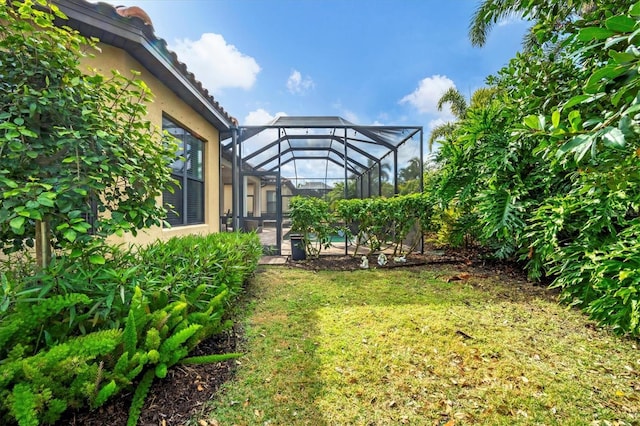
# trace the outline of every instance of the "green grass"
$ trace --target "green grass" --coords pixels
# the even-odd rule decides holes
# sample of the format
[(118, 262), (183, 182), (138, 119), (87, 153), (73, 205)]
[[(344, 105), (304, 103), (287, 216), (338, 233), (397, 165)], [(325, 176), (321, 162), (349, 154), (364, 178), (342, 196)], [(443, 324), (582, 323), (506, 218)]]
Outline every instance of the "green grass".
[(276, 267), (263, 267), (247, 288), (251, 298), (244, 320), (247, 334), (246, 355), (240, 359), (236, 378), (227, 384), (212, 403), (210, 416), (197, 420), (198, 424), (243, 425), (468, 425), (611, 425), (640, 424), (640, 354), (634, 342), (598, 329), (580, 313), (557, 305), (553, 296), (542, 289), (504, 277), (472, 274), (468, 280), (446, 283), (446, 279), (460, 272), (452, 269), (405, 269), (346, 272), (314, 272)]

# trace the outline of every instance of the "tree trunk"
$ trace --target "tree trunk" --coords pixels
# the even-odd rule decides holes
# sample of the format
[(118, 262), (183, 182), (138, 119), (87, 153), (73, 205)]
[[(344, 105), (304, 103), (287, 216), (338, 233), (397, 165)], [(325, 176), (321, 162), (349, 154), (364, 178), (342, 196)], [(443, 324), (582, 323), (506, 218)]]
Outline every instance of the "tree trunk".
[(50, 231), (48, 222), (38, 220), (35, 225), (36, 225), (35, 235), (36, 237), (36, 258), (38, 269), (41, 270), (45, 269), (50, 264), (51, 259)]

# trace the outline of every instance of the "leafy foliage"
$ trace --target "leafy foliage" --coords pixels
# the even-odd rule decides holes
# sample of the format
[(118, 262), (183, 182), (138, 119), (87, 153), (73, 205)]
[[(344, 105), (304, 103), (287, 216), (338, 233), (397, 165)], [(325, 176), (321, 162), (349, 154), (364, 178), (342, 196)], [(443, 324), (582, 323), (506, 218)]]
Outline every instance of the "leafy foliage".
[(323, 248), (328, 248), (331, 242), (332, 224), (332, 218), (329, 209), (328, 203), (321, 199), (313, 197), (296, 196), (291, 198), (289, 206), (290, 210), (291, 224), (291, 232), (301, 234), (303, 238), (306, 253), (311, 256), (315, 257), (319, 256)]
[[(75, 258), (61, 257), (34, 277), (12, 278), (19, 275), (5, 274), (11, 300), (7, 309), (0, 313), (0, 420), (3, 424), (17, 421), (20, 425), (54, 423), (64, 411), (88, 404), (95, 408), (105, 403), (111, 396), (131, 387), (142, 375), (131, 409), (130, 422), (135, 423), (146, 394), (148, 381), (165, 376), (169, 368), (177, 363), (214, 362), (240, 354), (225, 354), (189, 359), (188, 354), (198, 343), (230, 326), (224, 318), (226, 308), (256, 266), (261, 253), (260, 241), (255, 234), (224, 233), (205, 236), (188, 236), (125, 251), (113, 247), (103, 265), (80, 263)], [(122, 275), (114, 275), (113, 271), (124, 270)]]
[(175, 159), (175, 144), (162, 138), (146, 118), (146, 103), (151, 101), (151, 92), (142, 80), (128, 78), (116, 71), (106, 78), (94, 70), (86, 74), (81, 66), (81, 59), (96, 43), (65, 27), (54, 24), (54, 19), (67, 19), (54, 4), (44, 0), (13, 1), (9, 4), (4, 0), (0, 4), (0, 19), (3, 23), (3, 34), (0, 38), (0, 50), (4, 52), (0, 67), (2, 78), (0, 97), (0, 230), (3, 251), (22, 250), (25, 245), (33, 247), (35, 234), (39, 224), (46, 224), (45, 233), (54, 247), (74, 249), (73, 254), (80, 257), (82, 248), (115, 233), (130, 232), (135, 234), (137, 229), (161, 224), (166, 212), (155, 200), (171, 181), (169, 164)]
[(495, 256), (523, 259), (532, 278), (551, 277), (567, 302), (583, 308), (594, 318), (624, 333), (640, 336), (636, 266), (640, 260), (637, 238), (640, 209), (640, 117), (639, 76), (637, 72), (640, 62), (640, 2), (603, 0), (596, 2), (550, 2), (486, 1), (478, 9), (472, 30), (486, 31), (498, 17), (515, 11), (536, 22), (532, 29), (538, 43), (514, 59), (487, 82), (497, 94), (489, 104), (470, 106), (465, 116), (445, 139), (439, 154), (439, 184), (436, 194), (438, 203), (454, 222), (449, 228), (469, 232), (481, 244), (494, 248)]
[(399, 195), (391, 198), (339, 199), (333, 202), (334, 210), (330, 211), (328, 204), (317, 198), (299, 196), (292, 198), (290, 205), (292, 222), (292, 232), (299, 232), (304, 236), (308, 254), (318, 256), (321, 248), (331, 246), (331, 235), (341, 235), (355, 243), (353, 256), (357, 256), (361, 247), (366, 246), (373, 252), (392, 247), (394, 255), (406, 255), (415, 250), (425, 233), (435, 230), (434, 220), (435, 208), (430, 195), (421, 193), (406, 195)]
[[(545, 158), (560, 169), (569, 171), (570, 186), (564, 194), (558, 194), (542, 205), (541, 209), (555, 211), (554, 220), (538, 215), (533, 221), (531, 234), (540, 250), (542, 259), (548, 265), (550, 273), (557, 274), (554, 285), (563, 289), (563, 297), (569, 302), (585, 308), (594, 318), (622, 332), (640, 335), (637, 286), (638, 280), (632, 270), (640, 260), (637, 244), (638, 223), (640, 212), (640, 174), (638, 164), (640, 153), (639, 122), (640, 100), (638, 96), (640, 53), (637, 48), (640, 29), (640, 2), (623, 9), (605, 8), (604, 19), (602, 11), (594, 12), (576, 21), (566, 41), (589, 71), (580, 92), (560, 105), (545, 125), (535, 129), (550, 139), (543, 145)], [(541, 235), (549, 236), (549, 241), (541, 241)]]

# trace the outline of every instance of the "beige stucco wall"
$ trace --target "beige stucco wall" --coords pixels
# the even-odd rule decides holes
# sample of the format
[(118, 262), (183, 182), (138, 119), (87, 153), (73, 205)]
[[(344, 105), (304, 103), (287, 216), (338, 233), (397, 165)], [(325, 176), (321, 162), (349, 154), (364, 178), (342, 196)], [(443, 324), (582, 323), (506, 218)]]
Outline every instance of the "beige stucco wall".
[(233, 193), (232, 189), (232, 185), (227, 184), (225, 185), (224, 186), (224, 197), (223, 214), (225, 214), (233, 209), (232, 202), (233, 204), (232, 197), (232, 193)]
[[(120, 241), (143, 244), (159, 239), (166, 239), (176, 235), (195, 234), (205, 234), (219, 231), (220, 227), (219, 208), (219, 175), (219, 151), (220, 147), (218, 130), (197, 113), (150, 73), (139, 63), (123, 50), (102, 43), (98, 46), (103, 51), (92, 58), (87, 58), (84, 62), (83, 66), (94, 68), (100, 73), (109, 76), (113, 68), (125, 75), (131, 75), (130, 71), (135, 70), (141, 73), (140, 78), (150, 87), (155, 100), (148, 105), (148, 119), (161, 130), (163, 113), (192, 133), (204, 140), (205, 172), (205, 224), (166, 228), (156, 227), (140, 231), (136, 237), (127, 234), (121, 239), (115, 239), (115, 243)], [(157, 202), (162, 203), (161, 196)]]

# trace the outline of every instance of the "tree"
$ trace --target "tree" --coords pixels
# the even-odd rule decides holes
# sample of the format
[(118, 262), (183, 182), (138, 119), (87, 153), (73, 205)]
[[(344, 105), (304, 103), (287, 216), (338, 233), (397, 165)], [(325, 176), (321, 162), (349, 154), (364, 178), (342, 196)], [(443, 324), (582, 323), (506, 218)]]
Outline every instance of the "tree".
[(399, 171), (398, 175), (399, 181), (405, 183), (409, 181), (419, 179), (421, 171), (421, 165), (419, 157), (412, 157), (408, 162), (407, 166)]
[[(337, 182), (331, 190), (326, 195), (326, 201), (332, 208), (337, 200), (345, 199), (345, 182)], [(347, 199), (356, 198), (357, 196), (355, 181), (354, 179), (350, 179), (347, 183)]]
[[(441, 97), (438, 101), (437, 106), (438, 111), (442, 111), (443, 107), (448, 104), (452, 113), (458, 121), (466, 118), (469, 108), (481, 107), (488, 105), (496, 96), (498, 90), (494, 87), (478, 88), (473, 94), (469, 103), (466, 100), (462, 94), (454, 87), (450, 87)], [(428, 143), (429, 149), (431, 150), (434, 142), (441, 139), (445, 139), (453, 134), (456, 128), (456, 122), (448, 122), (437, 126), (432, 131)]]
[[(116, 71), (108, 78), (91, 71), (86, 73), (81, 70), (83, 52), (96, 46), (94, 42), (65, 27), (54, 24), (54, 19), (67, 19), (55, 5), (45, 0), (0, 1), (0, 19), (3, 23), (3, 32), (0, 36), (0, 49), (3, 53), (0, 63), (0, 193), (0, 238), (2, 251), (9, 252), (35, 246), (40, 267), (47, 265), (51, 248), (67, 249), (72, 256), (80, 256), (112, 234), (135, 233), (137, 229), (162, 224), (166, 211), (156, 200), (171, 181), (169, 164), (175, 159), (175, 144), (161, 135), (145, 118), (147, 104), (152, 96), (144, 81), (127, 78)], [(103, 262), (103, 258), (95, 252), (92, 262)]]
[[(544, 2), (524, 0), (483, 0), (476, 10), (472, 18), (469, 30), (469, 37), (473, 45), (481, 47), (486, 43), (487, 37), (493, 26), (502, 20), (513, 16), (526, 18), (536, 23), (525, 37), (524, 43), (525, 49), (529, 50), (550, 40), (576, 15), (588, 13), (596, 8), (594, 0), (549, 0)], [(553, 31), (538, 31), (540, 25), (549, 28), (553, 28)]]
[(640, 2), (631, 0), (547, 1), (490, 0), (483, 2), (474, 19), (482, 20), (480, 29), (489, 29), (503, 13), (512, 12), (534, 21), (535, 46), (516, 55), (497, 75), (488, 78), (488, 84), (499, 89), (499, 101), (482, 108), (469, 108), (464, 119), (457, 123), (439, 152), (438, 201), (444, 207), (456, 206), (463, 214), (452, 218), (454, 232), (471, 230), (479, 242), (496, 249), (495, 254), (502, 257), (519, 256), (534, 279), (545, 275), (553, 279), (552, 286), (562, 289), (562, 299), (587, 311), (592, 317), (622, 333), (640, 336), (640, 300), (638, 293), (640, 254), (638, 247), (640, 232), (640, 174), (637, 169), (640, 152), (640, 78), (637, 71), (640, 64)]

